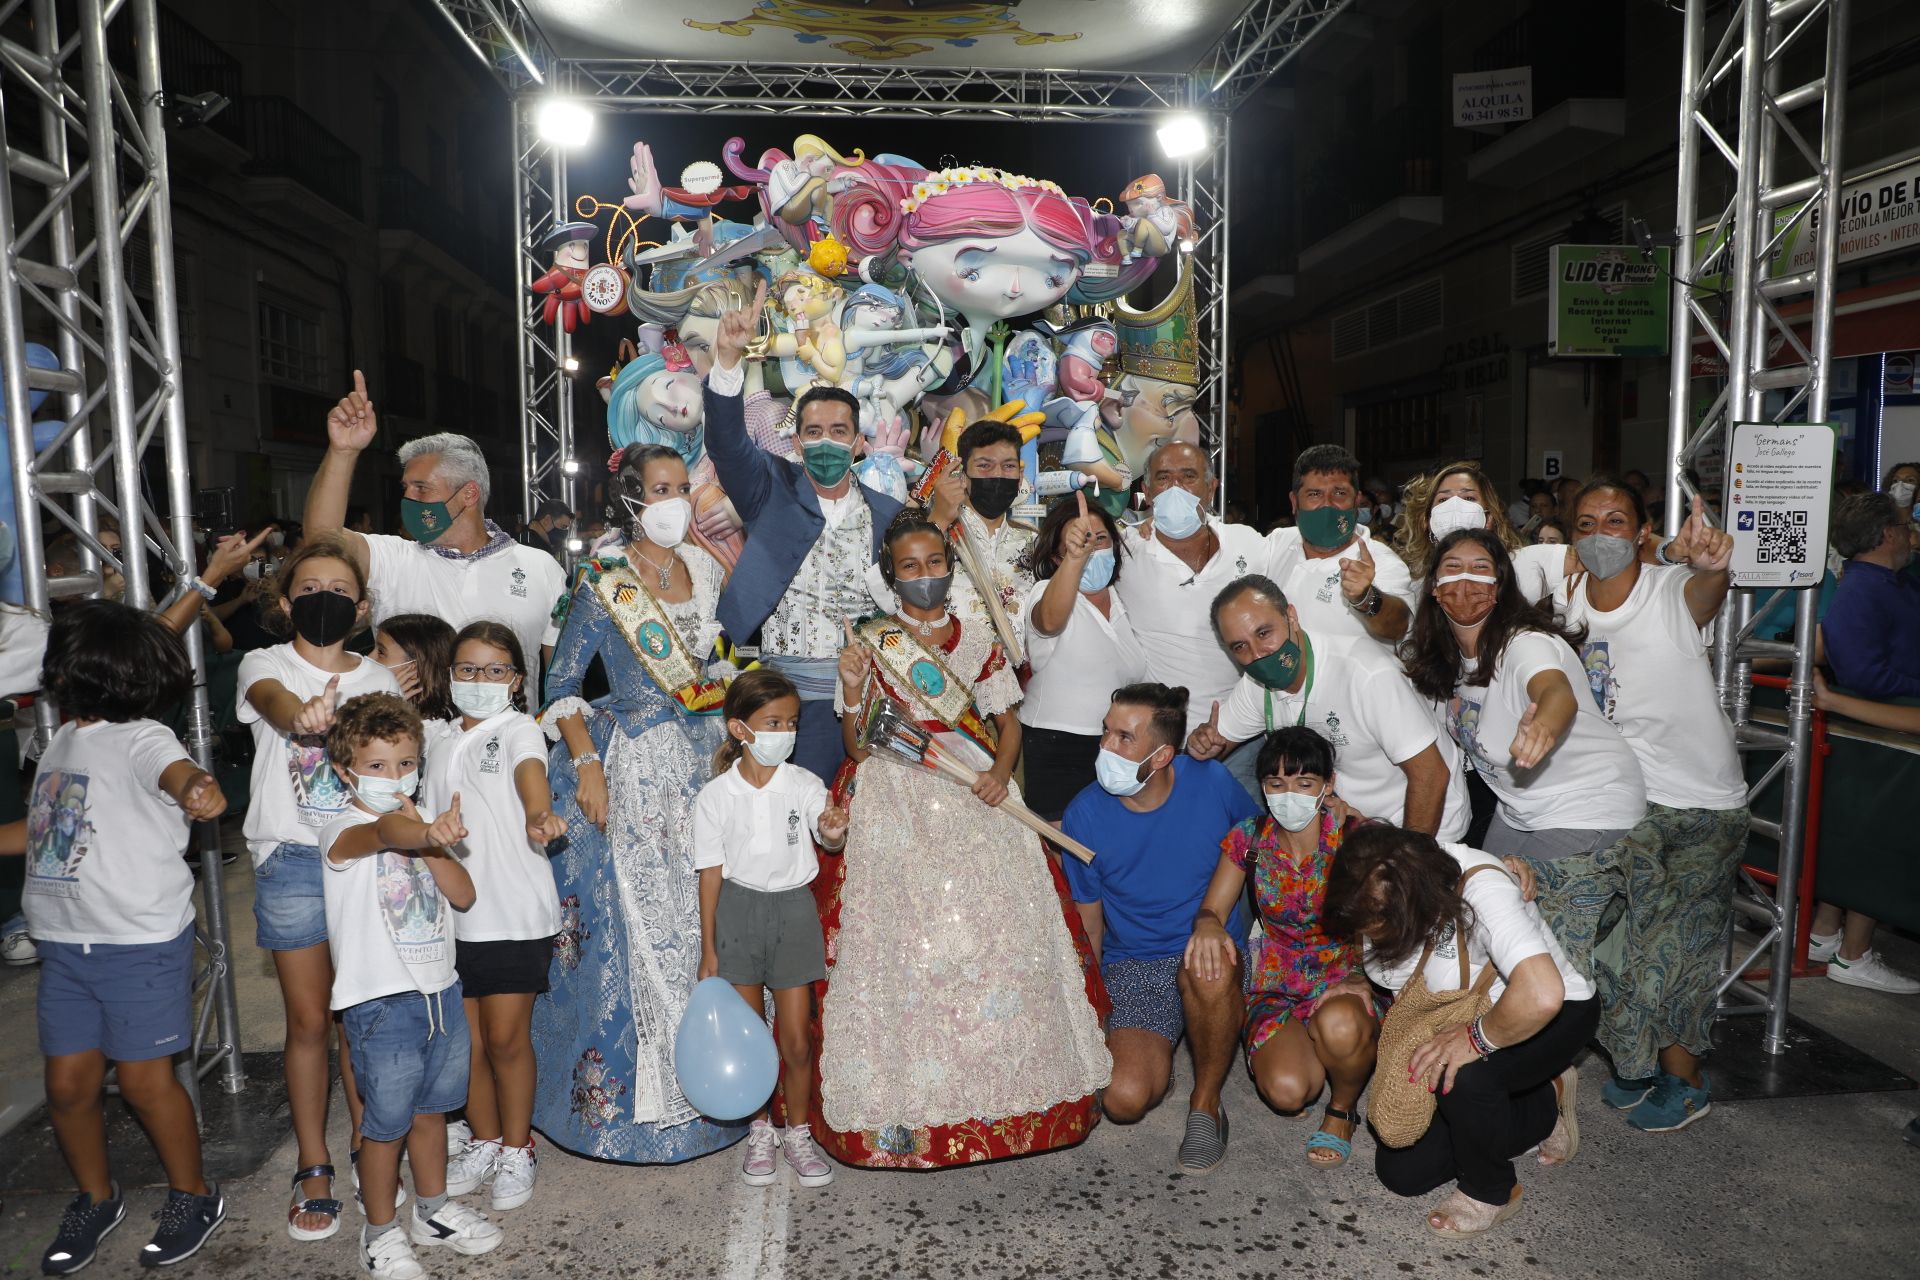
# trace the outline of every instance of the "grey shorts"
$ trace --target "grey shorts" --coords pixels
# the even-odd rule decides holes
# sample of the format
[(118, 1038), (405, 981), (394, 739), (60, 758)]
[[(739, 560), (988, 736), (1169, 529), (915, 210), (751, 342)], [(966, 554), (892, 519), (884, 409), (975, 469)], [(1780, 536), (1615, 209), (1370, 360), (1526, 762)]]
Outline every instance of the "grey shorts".
[(1545, 860), (1553, 860), (1598, 852), (1608, 848), (1626, 835), (1631, 828), (1612, 830), (1567, 828), (1525, 832), (1510, 824), (1502, 814), (1496, 814), (1482, 845), (1483, 851), (1497, 857), (1524, 856)]
[(714, 919), (715, 947), (719, 962), (718, 976), (732, 984), (782, 990), (805, 986), (826, 978), (824, 942), (818, 911), (811, 889), (805, 886), (774, 892), (761, 892), (727, 880), (723, 881)]

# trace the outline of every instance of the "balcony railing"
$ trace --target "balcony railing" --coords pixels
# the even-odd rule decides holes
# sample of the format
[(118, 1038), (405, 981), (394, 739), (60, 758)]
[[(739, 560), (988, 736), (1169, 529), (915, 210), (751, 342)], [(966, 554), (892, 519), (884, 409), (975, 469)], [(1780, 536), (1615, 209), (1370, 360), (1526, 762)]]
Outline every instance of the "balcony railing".
[(358, 218), (363, 213), (360, 157), (353, 149), (285, 97), (247, 97), (243, 103), (247, 146), (253, 157), (247, 166), (249, 174), (290, 178), (340, 210)]
[[(214, 91), (226, 97), (231, 105), (207, 123), (206, 127), (236, 143), (245, 143), (245, 127), (239, 107), (242, 91), (242, 64), (210, 38), (172, 10), (162, 5), (157, 11), (157, 22), (161, 84), (166, 93), (185, 96)], [(108, 42), (111, 61), (125, 74), (133, 74), (133, 26), (126, 21), (108, 26)]]
[(1397, 197), (1436, 195), (1440, 192), (1441, 117), (1422, 103), (1418, 112), (1404, 105), (1361, 129), (1349, 129), (1320, 162), (1303, 195), (1299, 242), (1309, 246)]

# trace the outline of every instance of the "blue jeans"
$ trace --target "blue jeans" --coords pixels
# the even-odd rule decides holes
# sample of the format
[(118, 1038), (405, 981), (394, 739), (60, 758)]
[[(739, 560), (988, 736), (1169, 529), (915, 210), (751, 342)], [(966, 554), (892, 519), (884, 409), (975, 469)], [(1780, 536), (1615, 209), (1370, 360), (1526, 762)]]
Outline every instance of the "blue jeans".
[(459, 981), (433, 996), (411, 991), (372, 999), (344, 1010), (342, 1016), (350, 1046), (355, 1078), (365, 1107), (361, 1130), (363, 1137), (383, 1142), (400, 1139), (410, 1131), (415, 1115), (452, 1112), (465, 1104), (469, 1085), (470, 1037)]

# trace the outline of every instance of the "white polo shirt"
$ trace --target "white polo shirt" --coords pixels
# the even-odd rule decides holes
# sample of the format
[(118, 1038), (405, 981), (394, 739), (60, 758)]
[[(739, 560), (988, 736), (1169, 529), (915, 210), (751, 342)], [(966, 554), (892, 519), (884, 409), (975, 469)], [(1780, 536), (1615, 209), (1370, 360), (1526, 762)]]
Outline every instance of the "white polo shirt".
[(1435, 745), (1450, 774), (1438, 839), (1455, 841), (1465, 834), (1471, 818), (1467, 788), (1455, 745), (1439, 731), (1428, 703), (1417, 694), (1398, 663), (1373, 638), (1310, 635), (1314, 651), (1312, 681), (1295, 694), (1273, 692), (1271, 725), (1267, 718), (1268, 691), (1250, 676), (1243, 676), (1222, 706), (1218, 731), (1231, 741), (1242, 742), (1262, 736), (1267, 730), (1302, 724), (1323, 735), (1335, 749), (1336, 793), (1365, 817), (1401, 826), (1405, 816), (1406, 776), (1399, 765)]
[(457, 720), (429, 736), (424, 775), (424, 803), (435, 812), (446, 810), (456, 792), (461, 797), (461, 817), (469, 835), (455, 848), (474, 883), (476, 897), (471, 909), (454, 917), (455, 937), (467, 942), (528, 941), (552, 937), (560, 928), (559, 894), (546, 850), (533, 844), (526, 835), (526, 813), (514, 779), (520, 764), (531, 759), (547, 764), (547, 744), (543, 731), (529, 715), (511, 708), (464, 730)]
[(1184, 687), (1189, 691), (1187, 731), (1208, 719), (1213, 701), (1224, 701), (1241, 678), (1238, 669), (1220, 645), (1212, 627), (1211, 608), (1215, 595), (1237, 578), (1252, 573), (1272, 576), (1269, 545), (1256, 530), (1244, 525), (1211, 520), (1220, 547), (1197, 574), (1157, 539), (1128, 528), (1121, 536), (1129, 560), (1114, 590), (1123, 602), (1146, 659), (1149, 680)]
[(554, 609), (567, 592), (566, 574), (552, 555), (514, 542), (493, 553), (474, 557), (445, 557), (412, 540), (388, 535), (366, 535), (375, 624), (398, 614), (423, 613), (440, 617), (457, 630), (476, 620), (495, 620), (509, 627), (519, 639), (527, 663), (527, 688), (537, 694), (540, 687), (541, 647), (557, 642), (559, 630), (553, 619)]
[(1345, 635), (1372, 639), (1365, 626), (1366, 619), (1347, 606), (1341, 587), (1341, 566), (1344, 561), (1358, 559), (1363, 542), (1376, 566), (1374, 583), (1382, 592), (1402, 601), (1411, 610), (1415, 603), (1410, 574), (1403, 560), (1386, 542), (1374, 539), (1368, 527), (1359, 525), (1354, 540), (1337, 555), (1308, 558), (1299, 528), (1279, 528), (1266, 537), (1274, 577), (1308, 633), (1317, 636)]
[(813, 841), (829, 798), (826, 787), (815, 774), (790, 762), (780, 765), (765, 787), (756, 787), (741, 774), (739, 763), (704, 786), (696, 798), (693, 827), (693, 864), (696, 870), (720, 866), (724, 878), (759, 892), (777, 892), (809, 885), (819, 870)]
[(1077, 590), (1069, 618), (1057, 636), (1044, 636), (1032, 627), (1031, 616), (1050, 582), (1035, 582), (1023, 601), (1023, 614), (1027, 619), (1026, 646), (1032, 673), (1018, 710), (1018, 719), (1026, 726), (1082, 735), (1099, 735), (1114, 690), (1147, 679), (1147, 660), (1118, 591), (1109, 591), (1110, 615), (1105, 615)]

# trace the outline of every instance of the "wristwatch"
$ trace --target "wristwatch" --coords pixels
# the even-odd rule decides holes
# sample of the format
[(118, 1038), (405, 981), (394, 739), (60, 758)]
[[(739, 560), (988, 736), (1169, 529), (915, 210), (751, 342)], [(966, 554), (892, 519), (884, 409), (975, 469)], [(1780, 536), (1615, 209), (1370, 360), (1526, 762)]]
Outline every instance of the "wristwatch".
[(1384, 603), (1384, 595), (1376, 585), (1370, 584), (1368, 588), (1358, 600), (1348, 602), (1348, 607), (1356, 613), (1369, 618), (1378, 615)]

